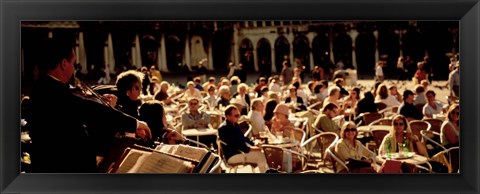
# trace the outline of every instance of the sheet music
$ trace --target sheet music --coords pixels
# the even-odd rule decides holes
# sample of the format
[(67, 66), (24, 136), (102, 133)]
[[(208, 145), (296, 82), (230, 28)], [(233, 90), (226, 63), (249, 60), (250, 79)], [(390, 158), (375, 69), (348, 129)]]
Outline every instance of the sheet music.
[(184, 173), (188, 172), (191, 168), (192, 165), (191, 162), (181, 160), (161, 153), (153, 152), (143, 163), (140, 168), (139, 167), (138, 173)]
[(209, 150), (207, 150), (203, 148), (198, 148), (190, 146), (181, 145), (180, 144), (174, 153), (173, 151), (174, 155), (175, 155), (179, 156), (196, 161), (198, 162), (202, 160), (202, 159), (208, 151)]
[(140, 166), (140, 164), (144, 161), (146, 156), (151, 155), (151, 153), (137, 150), (130, 150), (127, 156), (126, 157), (119, 166), (118, 171), (117, 169), (116, 173), (131, 173), (137, 171)]

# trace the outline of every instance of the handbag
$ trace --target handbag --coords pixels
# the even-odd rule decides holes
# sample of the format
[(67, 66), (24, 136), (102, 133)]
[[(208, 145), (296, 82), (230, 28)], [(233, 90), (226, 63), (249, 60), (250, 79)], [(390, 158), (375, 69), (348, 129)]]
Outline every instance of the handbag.
[(371, 163), (367, 162), (367, 161), (352, 159), (348, 159), (346, 163), (347, 167), (350, 169), (362, 168), (367, 167), (371, 167)]

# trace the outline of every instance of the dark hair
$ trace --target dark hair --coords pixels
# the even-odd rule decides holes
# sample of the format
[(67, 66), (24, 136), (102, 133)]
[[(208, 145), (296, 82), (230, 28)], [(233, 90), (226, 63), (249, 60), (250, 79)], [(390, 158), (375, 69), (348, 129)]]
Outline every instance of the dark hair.
[(164, 129), (165, 127), (163, 123), (164, 112), (164, 108), (159, 100), (149, 100), (142, 104), (139, 109), (139, 119), (146, 122), (151, 130), (152, 134), (152, 139), (154, 139), (161, 138), (166, 129)]
[(323, 84), (322, 85), (328, 88), (328, 81), (324, 80), (319, 81)]
[(431, 94), (434, 96), (437, 94), (432, 90), (428, 90), (426, 93), (426, 95)]
[(355, 86), (352, 90), (356, 92), (357, 94), (356, 100), (359, 100), (360, 98), (360, 90), (361, 92), (360, 88), (356, 87)]
[(325, 107), (324, 105), (323, 112), (325, 112), (327, 110), (332, 110), (336, 108), (338, 108), (338, 106), (333, 103), (328, 103)]
[(236, 106), (232, 105), (228, 105), (225, 110), (225, 116), (231, 115), (231, 113), (233, 110), (234, 109), (238, 110), (238, 108)]
[(410, 89), (409, 91), (408, 89), (404, 91), (403, 93), (403, 97), (404, 101), (409, 95), (414, 95), (414, 94)]
[(317, 84), (314, 88), (314, 93), (316, 94), (320, 93), (320, 89), (324, 86), (321, 84)]
[(116, 85), (120, 95), (131, 89), (136, 82), (138, 82), (142, 83), (142, 81), (144, 74), (135, 70), (128, 70), (130, 71), (123, 72), (117, 76)]
[(54, 69), (60, 64), (62, 60), (69, 60), (73, 57), (73, 53), (75, 37), (71, 34), (54, 34), (53, 37), (46, 40), (45, 44), (45, 48), (41, 51), (43, 56), (45, 57), (44, 60), (39, 63), (39, 70), (46, 71)]
[(266, 121), (270, 121), (274, 115), (274, 113), (273, 112), (278, 103), (273, 99), (269, 99), (271, 100), (268, 100), (265, 106), (265, 111), (264, 120)]
[(374, 101), (374, 97), (372, 93), (373, 92), (367, 91), (369, 92), (365, 92), (364, 95), (364, 99), (371, 101)]
[(300, 86), (300, 83), (297, 81), (292, 84), (297, 90)]

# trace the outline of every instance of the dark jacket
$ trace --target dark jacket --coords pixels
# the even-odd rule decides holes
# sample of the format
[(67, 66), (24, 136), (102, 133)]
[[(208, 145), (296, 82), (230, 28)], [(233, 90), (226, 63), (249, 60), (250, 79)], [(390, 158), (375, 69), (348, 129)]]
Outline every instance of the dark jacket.
[(231, 156), (242, 153), (240, 151), (247, 153), (250, 151), (250, 148), (245, 144), (248, 143), (251, 145), (254, 145), (254, 143), (244, 136), (238, 124), (234, 124), (227, 120), (225, 120), (220, 126), (218, 130), (219, 135), (219, 139), (225, 143), (226, 143), (226, 145), (222, 145), (222, 149), (226, 159), (228, 160)]
[[(297, 96), (297, 101), (296, 99), (297, 104), (299, 104), (296, 111), (303, 111), (307, 110), (307, 107), (305, 105), (305, 103), (304, 103), (302, 98)], [(290, 103), (292, 101), (291, 98), (292, 97), (288, 97), (285, 99), (285, 103)]]
[(423, 118), (423, 114), (412, 104), (406, 103), (405, 101), (399, 106), (398, 113), (400, 114), (406, 117), (406, 118), (411, 117), (409, 118), (413, 118), (416, 120), (420, 120)]
[(48, 76), (40, 78), (35, 84), (31, 94), (32, 106), (32, 114), (30, 135), (32, 139), (32, 151), (31, 155), (32, 167), (32, 172), (53, 173), (88, 173), (97, 172), (96, 161), (96, 157), (98, 149), (95, 142), (99, 140), (107, 141), (113, 141), (115, 133), (124, 131), (135, 132), (136, 126), (136, 119), (108, 106), (93, 101), (73, 94), (68, 85), (56, 80)]

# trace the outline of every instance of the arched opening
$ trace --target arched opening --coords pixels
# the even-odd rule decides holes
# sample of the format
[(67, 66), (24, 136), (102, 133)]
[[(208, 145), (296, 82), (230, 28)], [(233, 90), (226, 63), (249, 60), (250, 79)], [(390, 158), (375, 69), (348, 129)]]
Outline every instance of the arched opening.
[(264, 38), (263, 38), (259, 40), (257, 44), (257, 53), (258, 59), (257, 63), (259, 67), (259, 70), (260, 76), (269, 77), (271, 74), (271, 48), (270, 44), (268, 40)]
[(399, 36), (393, 32), (392, 31), (382, 30), (383, 31), (379, 31), (378, 40), (378, 47), (380, 58), (380, 60), (383, 60), (387, 62), (387, 67), (383, 69), (386, 71), (385, 74), (388, 77), (392, 78), (396, 78), (398, 73), (396, 70), (396, 67), (399, 55), (400, 55), (399, 50), (400, 50), (399, 45)]
[(153, 65), (158, 66), (157, 62), (158, 54), (159, 43), (156, 38), (153, 35), (147, 34), (142, 37), (140, 45), (141, 45), (142, 65), (148, 67), (148, 68)]
[(342, 61), (344, 65), (344, 68), (353, 67), (352, 64), (352, 41), (349, 35), (348, 35), (344, 32), (338, 33), (334, 40), (333, 50), (334, 54), (334, 63), (336, 64), (340, 61)]
[(213, 65), (214, 69), (220, 70), (221, 69), (227, 69), (228, 62), (229, 58), (229, 55), (231, 51), (230, 43), (231, 41), (231, 37), (224, 31), (216, 31), (213, 36), (212, 45), (212, 51)]
[(246, 38), (241, 41), (241, 42), (239, 50), (240, 56), (240, 63), (242, 63), (244, 68), (246, 68), (247, 71), (252, 71), (255, 69), (254, 64), (253, 47), (253, 43), (247, 38)]
[[(296, 60), (296, 63), (301, 63), (305, 68), (305, 72), (309, 72), (310, 70), (310, 48), (308, 39), (303, 35), (299, 35), (301, 36), (296, 36), (293, 42), (293, 48), (294, 58), (299, 60)], [(295, 65), (299, 65), (301, 64), (297, 64)]]
[(184, 44), (182, 40), (177, 36), (175, 35), (170, 35), (166, 40), (166, 52), (167, 66), (170, 72), (171, 71), (179, 71), (183, 68), (186, 68), (186, 64), (182, 64), (183, 62)]
[(370, 75), (374, 73), (375, 63), (375, 38), (372, 32), (361, 32), (357, 37), (355, 41), (355, 46), (356, 46), (355, 50), (357, 66), (357, 73)]
[(321, 33), (320, 33), (313, 39), (312, 44), (312, 52), (314, 61), (314, 65), (318, 65), (322, 66), (325, 62), (325, 60), (330, 60), (330, 47), (329, 40), (327, 36), (327, 34)]
[(278, 73), (281, 72), (282, 68), (282, 64), (284, 60), (284, 55), (289, 56), (290, 54), (290, 46), (287, 39), (283, 36), (282, 36), (278, 38), (277, 39), (275, 42), (275, 65)]

